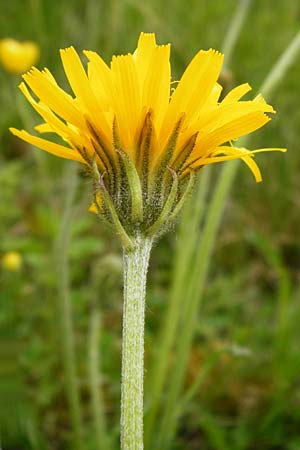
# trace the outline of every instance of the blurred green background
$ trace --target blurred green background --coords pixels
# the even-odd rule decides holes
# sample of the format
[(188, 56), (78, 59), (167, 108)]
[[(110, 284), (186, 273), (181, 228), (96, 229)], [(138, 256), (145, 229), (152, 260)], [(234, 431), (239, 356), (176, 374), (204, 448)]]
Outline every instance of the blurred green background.
[[(122, 269), (121, 250), (115, 238), (87, 210), (92, 197), (90, 183), (77, 165), (74, 173), (73, 164), (31, 148), (9, 134), (7, 127), (28, 128), (40, 122), (16, 90), (21, 77), (8, 74), (0, 67), (0, 230), (0, 259), (9, 251), (17, 251), (23, 260), (19, 269), (11, 270), (2, 263), (0, 270), (0, 440), (2, 449), (74, 449), (65, 385), (65, 374), (61, 351), (60, 315), (61, 307), (59, 252), (64, 247), (69, 259), (70, 292), (75, 335), (76, 360), (84, 429), (84, 449), (91, 450), (106, 448), (98, 440), (93, 425), (89, 382), (90, 354), (89, 345), (93, 318), (97, 317), (96, 333), (103, 407), (112, 448), (118, 448), (122, 298)], [(269, 147), (288, 147), (288, 153), (258, 155), (265, 182), (257, 184), (242, 163), (226, 206), (200, 308), (180, 398), (199, 383), (177, 417), (176, 432), (167, 447), (155, 443), (156, 426), (152, 429), (153, 443), (145, 450), (249, 450), (299, 450), (300, 446), (300, 292), (299, 284), (300, 252), (299, 148), (300, 136), (299, 82), (300, 59), (299, 55), (270, 101), (278, 112), (270, 124), (251, 138), (250, 148)], [(155, 31), (159, 43), (172, 42), (173, 79), (178, 79), (187, 63), (199, 48), (222, 48), (238, 0), (206, 0), (143, 0), (59, 0), (12, 0), (0, 2), (0, 38), (11, 37), (21, 40), (33, 40), (41, 46), (41, 57), (37, 67), (48, 67), (63, 86), (67, 87), (57, 50), (73, 44), (78, 50), (95, 49), (109, 62), (112, 53), (133, 52), (140, 31)], [(299, 30), (300, 2), (293, 0), (253, 0), (223, 80), (227, 87), (248, 81), (256, 92), (269, 70)], [(146, 394), (152, 390), (149, 365), (154, 364), (160, 332), (167, 310), (170, 288), (173, 282), (178, 235), (176, 229), (155, 246), (150, 267), (146, 324)], [(204, 211), (204, 215), (221, 168), (216, 166), (212, 170)], [(176, 341), (169, 357), (166, 391), (172, 376), (177, 355)], [(66, 205), (70, 206), (69, 229), (64, 235), (62, 229)], [(167, 401), (162, 394), (157, 421), (158, 425)], [(188, 308), (183, 294), (181, 308)]]

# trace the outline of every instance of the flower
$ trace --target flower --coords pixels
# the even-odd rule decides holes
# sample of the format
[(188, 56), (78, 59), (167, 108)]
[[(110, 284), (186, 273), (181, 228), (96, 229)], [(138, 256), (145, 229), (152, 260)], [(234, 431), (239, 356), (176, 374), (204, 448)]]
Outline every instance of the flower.
[(36, 43), (29, 41), (23, 42), (19, 42), (13, 39), (9, 38), (5, 38), (0, 41), (0, 61), (3, 66), (7, 72), (18, 74), (26, 72), (38, 60), (40, 51), (38, 46)]
[[(252, 88), (246, 83), (233, 89), (220, 101), (222, 87), (217, 81), (222, 67), (223, 55), (215, 50), (199, 51), (188, 66), (179, 82), (171, 82), (170, 55), (170, 45), (157, 45), (154, 34), (141, 33), (136, 51), (132, 54), (114, 56), (109, 67), (95, 51), (83, 51), (88, 62), (86, 71), (73, 47), (61, 50), (61, 57), (65, 73), (73, 92), (73, 96), (61, 89), (48, 69), (40, 71), (34, 67), (24, 76), (19, 88), (44, 121), (35, 128), (40, 133), (55, 133), (63, 139), (64, 146), (30, 134), (26, 131), (11, 128), (12, 133), (27, 142), (57, 156), (81, 162), (86, 166), (94, 181), (95, 202), (92, 208), (107, 222), (113, 223), (120, 232), (122, 226), (130, 234), (134, 225), (139, 224), (146, 233), (154, 234), (177, 216), (193, 183), (194, 173), (208, 164), (240, 158), (249, 166), (257, 181), (261, 181), (261, 174), (253, 158), (255, 153), (266, 149), (251, 151), (233, 146), (232, 141), (265, 125), (275, 111), (260, 95), (249, 101), (240, 100)], [(38, 99), (31, 96), (28, 86)]]
[(22, 263), (22, 257), (19, 252), (14, 251), (10, 251), (6, 253), (5, 253), (2, 258), (2, 267), (9, 271), (16, 272), (20, 270)]

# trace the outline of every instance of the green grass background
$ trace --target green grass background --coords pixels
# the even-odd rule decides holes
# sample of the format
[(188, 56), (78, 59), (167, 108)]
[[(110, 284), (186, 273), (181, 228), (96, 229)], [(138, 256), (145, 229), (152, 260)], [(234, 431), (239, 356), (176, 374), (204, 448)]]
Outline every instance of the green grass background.
[[(184, 384), (185, 393), (210, 363), (212, 354), (220, 353), (178, 420), (177, 433), (169, 448), (173, 450), (298, 450), (300, 446), (300, 292), (299, 284), (300, 252), (299, 148), (300, 134), (299, 83), (300, 54), (271, 99), (278, 113), (266, 128), (256, 133), (251, 140), (251, 147), (288, 147), (288, 153), (258, 155), (265, 182), (257, 184), (242, 163), (224, 213), (202, 302)], [(11, 250), (20, 252), (23, 259), (22, 269), (16, 274), (0, 268), (0, 438), (3, 449), (73, 449), (60, 348), (58, 296), (56, 282), (57, 271), (54, 248), (65, 205), (65, 193), (68, 188), (70, 163), (30, 148), (9, 134), (8, 126), (25, 127), (39, 122), (16, 92), (19, 77), (8, 75), (0, 67), (0, 256)], [(79, 51), (86, 48), (97, 50), (108, 62), (112, 53), (124, 53), (134, 50), (140, 31), (155, 31), (159, 43), (172, 42), (173, 79), (178, 79), (188, 61), (199, 48), (221, 48), (237, 1), (128, 0), (88, 1), (13, 0), (0, 3), (0, 36), (39, 42), (41, 49), (40, 67), (47, 66), (66, 87), (57, 49), (74, 44)], [(86, 450), (98, 449), (91, 418), (88, 382), (87, 340), (94, 303), (98, 302), (101, 313), (101, 337), (99, 345), (105, 413), (114, 448), (118, 448), (122, 288), (121, 250), (115, 239), (87, 210), (91, 197), (90, 183), (79, 170), (79, 181), (72, 213), (71, 242), (69, 250), (72, 306), (76, 338), (76, 352), (84, 419)], [(230, 85), (249, 81), (255, 93), (272, 66), (299, 29), (300, 2), (293, 0), (253, 0), (231, 61)], [(146, 386), (152, 382), (147, 377), (148, 366), (155, 355), (154, 343), (167, 310), (168, 293), (172, 278), (172, 262), (178, 240), (176, 230), (164, 238), (154, 250), (149, 275), (146, 340)], [(176, 355), (176, 344), (170, 356), (168, 377), (172, 380), (172, 370)], [(210, 190), (214, 185), (222, 168), (214, 166)], [(167, 450), (157, 447), (155, 439), (150, 450)], [(182, 310), (188, 307), (183, 300)]]

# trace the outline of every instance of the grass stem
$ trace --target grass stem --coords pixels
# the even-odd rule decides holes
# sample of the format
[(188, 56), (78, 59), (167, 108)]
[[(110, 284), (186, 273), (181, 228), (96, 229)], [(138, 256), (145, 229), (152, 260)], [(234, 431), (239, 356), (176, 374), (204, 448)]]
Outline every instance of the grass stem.
[(225, 60), (223, 70), (227, 68), (231, 65), (232, 56), (238, 39), (249, 10), (252, 0), (239, 0), (238, 5), (229, 25), (228, 30), (223, 43), (222, 50), (225, 56)]
[(100, 450), (109, 450), (111, 447), (110, 442), (108, 438), (103, 404), (104, 405), (102, 393), (102, 388), (99, 355), (99, 348), (101, 328), (101, 314), (98, 306), (94, 305), (91, 309), (90, 315), (89, 336), (89, 347), (88, 351), (89, 359), (89, 375), (91, 395), (91, 405), (96, 438), (97, 442), (97, 448)]
[(73, 326), (72, 309), (70, 294), (68, 254), (71, 228), (72, 218), (72, 206), (76, 192), (77, 183), (78, 179), (75, 164), (70, 167), (67, 177), (68, 182), (64, 210), (56, 245), (57, 286), (58, 288), (58, 307), (61, 341), (65, 374), (65, 385), (69, 404), (71, 421), (73, 436), (73, 444), (75, 449), (80, 450), (84, 450), (83, 439), (83, 430), (78, 378), (76, 372), (76, 366), (75, 347)]
[(121, 450), (143, 450), (143, 394), (144, 372), (144, 324), (146, 280), (150, 254), (152, 244), (152, 240), (144, 237), (138, 233), (134, 239), (135, 247), (132, 251), (124, 250), (123, 264), (124, 266), (124, 295), (123, 318), (122, 361), (121, 411)]

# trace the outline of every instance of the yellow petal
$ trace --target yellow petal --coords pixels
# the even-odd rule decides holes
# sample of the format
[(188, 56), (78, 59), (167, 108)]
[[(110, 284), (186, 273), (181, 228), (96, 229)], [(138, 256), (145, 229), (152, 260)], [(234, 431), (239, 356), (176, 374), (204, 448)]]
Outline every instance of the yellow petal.
[(275, 151), (286, 152), (286, 148), (264, 148), (253, 150), (248, 150), (244, 148), (239, 148), (231, 146), (219, 146), (216, 150), (212, 152), (211, 156), (200, 158), (192, 163), (190, 167), (196, 169), (202, 166), (215, 163), (227, 161), (239, 158), (243, 160), (245, 164), (249, 167), (255, 178), (256, 182), (261, 182), (262, 178), (260, 170), (254, 159), (255, 154), (259, 153)]
[(99, 192), (97, 192), (96, 195), (96, 201), (92, 202), (92, 203), (89, 208), (88, 211), (93, 213), (97, 214), (101, 211), (103, 202), (101, 196)]
[(252, 172), (257, 183), (263, 180), (262, 179), (261, 173), (258, 166), (254, 160), (253, 156), (251, 151), (238, 151), (238, 149), (234, 150), (233, 148), (229, 147), (221, 147), (229, 150), (224, 150), (225, 156), (212, 156), (207, 158), (203, 158), (199, 159), (196, 163), (191, 166), (194, 169), (211, 164), (215, 164), (221, 162), (227, 161), (231, 161), (235, 159), (242, 159)]
[(152, 55), (142, 89), (142, 106), (145, 106), (147, 110), (152, 109), (154, 113), (153, 119), (157, 134), (159, 131), (168, 107), (170, 94), (170, 45), (166, 45), (164, 46), (158, 46), (153, 50)]
[(181, 112), (186, 112), (186, 123), (193, 121), (200, 112), (217, 80), (222, 66), (223, 59), (223, 55), (211, 49), (208, 51), (201, 51), (196, 55), (187, 68), (178, 84), (178, 85), (172, 96), (163, 128), (162, 134), (169, 134), (173, 123)]
[(53, 133), (54, 131), (50, 125), (48, 124), (50, 123), (43, 123), (34, 127), (35, 130), (42, 134), (43, 133)]
[(96, 52), (90, 51), (85, 50), (83, 53), (88, 59), (90, 61), (88, 65), (88, 75), (91, 86), (94, 92), (99, 90), (99, 88), (102, 93), (102, 97), (104, 94), (107, 98), (115, 96), (115, 89), (113, 83), (112, 74), (110, 69), (100, 56)]
[(90, 84), (94, 94), (96, 97), (99, 104), (101, 104), (103, 110), (109, 110), (111, 107), (111, 101), (110, 97), (108, 93), (105, 89), (103, 85), (103, 80), (102, 80), (98, 69), (96, 65), (89, 61), (88, 66), (88, 76)]
[(218, 101), (221, 94), (223, 87), (218, 83), (216, 82), (206, 100), (200, 113), (197, 118), (197, 120), (191, 123), (184, 128), (180, 134), (178, 138), (178, 142), (177, 147), (179, 150), (185, 146), (186, 142), (189, 141), (191, 136), (198, 132), (201, 127), (202, 129), (202, 124), (206, 122), (210, 116), (212, 114), (216, 112), (218, 107)]
[(132, 55), (130, 54), (116, 57), (113, 57), (111, 64), (111, 69), (113, 76), (117, 96), (114, 100), (114, 108), (116, 112), (116, 117), (120, 135), (125, 151), (132, 153), (137, 136), (137, 131), (141, 125), (141, 101), (140, 88), (135, 65)]
[(148, 73), (150, 66), (153, 52), (156, 48), (156, 41), (154, 33), (141, 33), (139, 37), (138, 44), (137, 48), (133, 55), (136, 64), (136, 68), (140, 83), (141, 87), (143, 84), (147, 73)]
[(47, 106), (40, 102), (36, 102), (29, 92), (25, 84), (26, 83), (20, 83), (19, 87), (21, 91), (29, 102), (33, 107), (41, 116), (48, 124), (51, 131), (56, 133), (60, 136), (65, 140), (72, 139), (77, 141), (79, 137), (78, 133), (75, 133), (72, 128), (69, 127), (54, 114)]
[(85, 109), (85, 113), (93, 123), (95, 129), (99, 129), (100, 133), (105, 135), (108, 141), (110, 140), (110, 130), (104, 114), (91, 88), (88, 78), (77, 53), (73, 47), (68, 48), (60, 51), (63, 65), (67, 78), (74, 93), (81, 105)]
[(226, 124), (238, 119), (246, 116), (251, 113), (262, 112), (274, 113), (275, 112), (271, 106), (265, 103), (261, 103), (250, 101), (243, 101), (245, 102), (240, 102), (228, 104), (223, 105), (223, 103), (213, 111), (209, 112), (208, 111), (206, 115), (202, 115), (200, 119), (195, 123), (195, 128), (203, 133), (208, 133), (215, 129), (220, 128)]
[(223, 88), (219, 83), (215, 83), (215, 84), (212, 88), (203, 106), (203, 110), (206, 112), (210, 110), (215, 107), (217, 107), (219, 98), (222, 92)]
[(28, 143), (39, 148), (56, 156), (84, 163), (82, 158), (79, 153), (70, 148), (65, 147), (63, 146), (46, 140), (32, 135), (24, 130), (18, 130), (14, 128), (8, 129), (16, 136)]
[(200, 167), (211, 164), (228, 161), (236, 159), (241, 159), (245, 162), (252, 172), (254, 176), (256, 181), (258, 182), (262, 181), (261, 173), (259, 168), (251, 156), (244, 156), (240, 154), (235, 154), (237, 155), (210, 157), (201, 159), (191, 166), (194, 170)]
[(58, 115), (67, 121), (83, 129), (85, 128), (85, 121), (80, 111), (75, 106), (74, 99), (57, 85), (52, 82), (46, 75), (35, 68), (32, 68), (29, 72), (22, 76), (33, 92), (37, 95), (38, 98)]
[(96, 202), (93, 202), (88, 209), (89, 212), (93, 213), (98, 214), (98, 209), (96, 204), (94, 203)]
[(224, 98), (222, 101), (222, 105), (225, 105), (230, 103), (237, 102), (241, 98), (248, 92), (252, 90), (251, 86), (247, 83), (244, 84), (240, 85), (231, 90)]
[(249, 168), (253, 174), (257, 183), (262, 181), (262, 176), (260, 170), (258, 166), (254, 160), (252, 156), (244, 156), (246, 157), (242, 157), (242, 159)]
[(250, 113), (234, 119), (215, 129), (206, 135), (203, 135), (200, 131), (193, 154), (199, 156), (208, 154), (213, 149), (222, 144), (238, 138), (244, 135), (252, 132), (261, 127), (271, 120), (263, 112), (259, 111), (257, 112)]
[(261, 149), (252, 150), (251, 153), (255, 154), (259, 153), (274, 152), (274, 151), (277, 152), (286, 153), (287, 151), (287, 149), (285, 148), (259, 148)]
[(132, 55), (113, 57), (110, 70), (103, 60), (97, 53), (89, 51), (83, 51), (90, 62), (88, 68), (91, 85), (98, 98), (105, 101), (105, 107), (110, 109), (109, 113), (113, 112), (113, 115), (116, 116), (120, 137), (125, 150), (132, 150), (137, 127), (138, 117), (141, 107), (137, 108), (137, 104), (140, 103), (140, 98), (139, 85), (135, 66)]
[(254, 160), (254, 155), (255, 151), (250, 151), (244, 148), (240, 148), (224, 146), (225, 147), (220, 147), (212, 154), (217, 155), (221, 153), (225, 155), (236, 157), (240, 157), (249, 168), (253, 174), (257, 183), (262, 181), (262, 176), (260, 170), (258, 166)]

